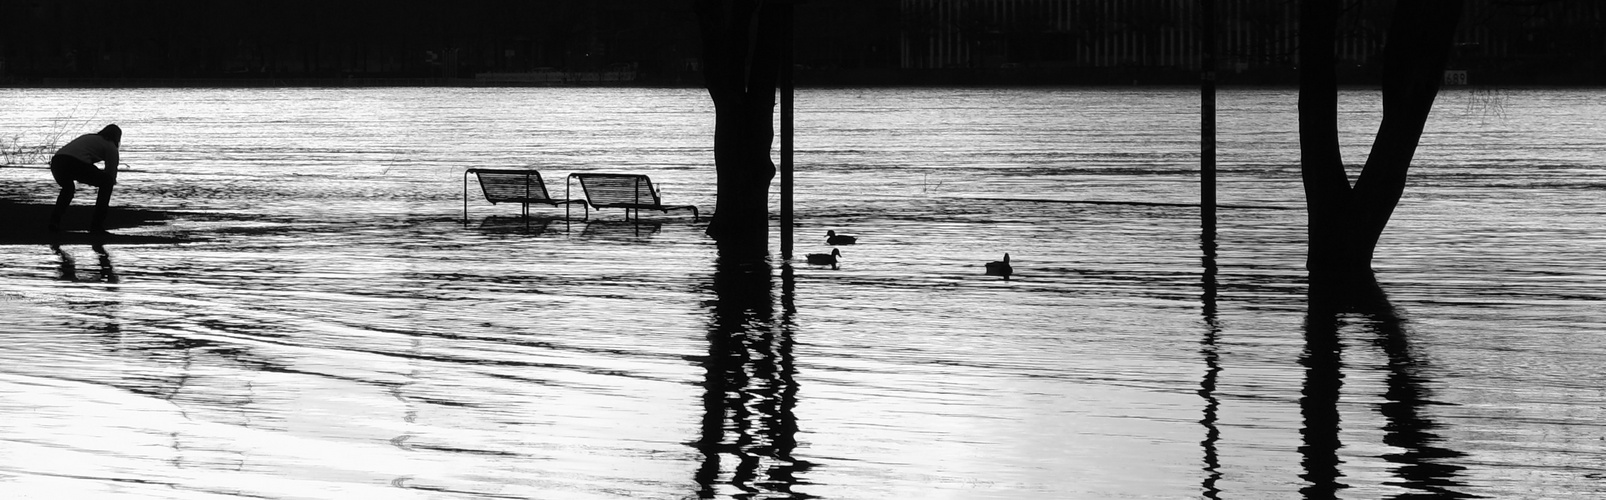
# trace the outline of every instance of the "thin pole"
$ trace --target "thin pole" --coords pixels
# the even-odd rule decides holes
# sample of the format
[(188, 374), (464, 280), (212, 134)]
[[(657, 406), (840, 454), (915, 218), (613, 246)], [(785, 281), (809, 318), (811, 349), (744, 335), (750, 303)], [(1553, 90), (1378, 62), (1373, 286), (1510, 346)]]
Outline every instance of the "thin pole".
[(1217, 311), (1216, 220), (1215, 166), (1216, 144), (1216, 104), (1215, 99), (1216, 73), (1214, 21), (1215, 0), (1200, 0), (1200, 25), (1198, 33), (1201, 50), (1201, 240), (1204, 297), (1203, 312), (1207, 330), (1201, 348), (1206, 366), (1205, 376), (1201, 383), (1199, 393), (1205, 400), (1202, 423), (1207, 430), (1203, 443), (1207, 473), (1201, 485), (1205, 498), (1214, 499), (1219, 498), (1218, 481), (1221, 477), (1218, 445), (1220, 434), (1218, 425), (1220, 402), (1216, 394), (1221, 364), (1218, 343), (1221, 333)]
[(780, 119), (781, 135), (781, 163), (780, 167), (781, 181), (781, 237), (782, 259), (791, 259), (793, 252), (793, 120), (794, 83), (793, 78), (793, 5), (789, 2), (781, 5), (781, 44), (780, 65), (781, 115)]
[(1201, 208), (1202, 230), (1213, 239), (1216, 227), (1216, 49), (1214, 24), (1215, 16), (1215, 0), (1201, 0), (1200, 32), (1201, 56)]

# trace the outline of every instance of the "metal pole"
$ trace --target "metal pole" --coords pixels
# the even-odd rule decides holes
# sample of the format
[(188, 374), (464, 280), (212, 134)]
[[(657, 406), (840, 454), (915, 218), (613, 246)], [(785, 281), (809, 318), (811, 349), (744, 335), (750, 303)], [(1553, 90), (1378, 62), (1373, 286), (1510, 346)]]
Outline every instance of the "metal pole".
[(781, 163), (780, 167), (781, 187), (781, 249), (782, 259), (791, 259), (793, 252), (793, 118), (793, 104), (794, 94), (793, 71), (793, 6), (790, 2), (781, 4), (780, 90)]
[(1216, 78), (1215, 1), (1211, 0), (1201, 0), (1200, 26), (1201, 62), (1201, 142), (1201, 208), (1202, 230), (1213, 240), (1216, 224)]

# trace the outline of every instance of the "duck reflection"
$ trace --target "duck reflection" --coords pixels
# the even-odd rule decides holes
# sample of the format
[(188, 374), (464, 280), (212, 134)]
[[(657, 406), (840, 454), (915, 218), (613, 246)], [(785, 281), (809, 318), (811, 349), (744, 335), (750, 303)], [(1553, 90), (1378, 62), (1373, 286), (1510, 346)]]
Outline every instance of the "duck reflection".
[(1307, 485), (1302, 491), (1307, 498), (1332, 498), (1345, 486), (1340, 480), (1338, 451), (1341, 446), (1338, 403), (1343, 376), (1342, 347), (1338, 331), (1343, 327), (1358, 327), (1388, 358), (1387, 390), (1381, 412), (1387, 421), (1383, 443), (1405, 451), (1382, 456), (1384, 460), (1397, 465), (1392, 469), (1399, 481), (1392, 484), (1408, 489), (1394, 498), (1466, 498), (1471, 496), (1452, 489), (1463, 486), (1455, 477), (1464, 467), (1441, 463), (1446, 459), (1465, 455), (1439, 445), (1443, 439), (1430, 431), (1438, 426), (1422, 409), (1429, 405), (1440, 404), (1431, 400), (1422, 366), (1410, 344), (1410, 332), (1403, 327), (1403, 320), (1375, 279), (1366, 279), (1359, 283), (1347, 284), (1343, 293), (1312, 292), (1305, 324), (1306, 349), (1301, 361), (1306, 370), (1305, 388), (1300, 403), (1304, 419), (1302, 455)]
[(703, 405), (705, 410), (698, 439), (692, 444), (705, 458), (695, 474), (700, 499), (718, 497), (722, 486), (773, 498), (808, 498), (805, 494), (790, 491), (812, 464), (793, 457), (798, 427), (794, 412), (798, 394), (792, 348), (791, 296), (793, 291), (789, 266), (782, 269), (782, 314), (777, 319), (771, 264), (765, 259), (720, 258), (708, 289), (714, 293), (705, 304), (709, 310), (709, 353), (701, 362), (705, 370)]

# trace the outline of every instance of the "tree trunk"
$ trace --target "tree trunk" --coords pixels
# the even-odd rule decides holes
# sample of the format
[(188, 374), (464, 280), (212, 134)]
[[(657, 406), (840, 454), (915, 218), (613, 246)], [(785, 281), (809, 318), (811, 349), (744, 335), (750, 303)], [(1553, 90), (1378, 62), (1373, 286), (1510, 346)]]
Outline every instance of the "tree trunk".
[(1335, 26), (1339, 14), (1335, 1), (1313, 0), (1301, 3), (1299, 123), (1302, 170), (1309, 220), (1309, 241), (1307, 266), (1314, 284), (1371, 275), (1370, 267), (1377, 243), (1404, 190), (1409, 166), (1441, 82), (1455, 29), (1462, 12), (1463, 0), (1402, 0), (1397, 3), (1383, 54), (1383, 119), (1367, 161), (1352, 189), (1345, 172), (1337, 134), (1337, 85), (1334, 54)]
[(732, 247), (760, 253), (766, 250), (768, 238), (768, 190), (777, 170), (770, 156), (775, 133), (773, 123), (779, 65), (779, 8), (756, 0), (696, 0), (696, 6), (703, 46), (703, 69), (706, 85), (715, 108), (714, 162), (717, 176), (715, 211), (706, 232), (720, 243), (722, 253)]

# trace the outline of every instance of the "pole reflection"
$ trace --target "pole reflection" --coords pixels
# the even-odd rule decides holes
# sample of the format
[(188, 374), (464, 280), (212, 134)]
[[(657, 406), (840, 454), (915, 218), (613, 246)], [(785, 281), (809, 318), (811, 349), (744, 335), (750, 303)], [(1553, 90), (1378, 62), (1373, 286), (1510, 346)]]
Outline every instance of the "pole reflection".
[(1202, 234), (1201, 241), (1203, 273), (1202, 278), (1202, 314), (1205, 327), (1205, 335), (1201, 342), (1200, 352), (1204, 360), (1206, 368), (1198, 393), (1206, 402), (1200, 423), (1205, 429), (1205, 439), (1200, 443), (1203, 450), (1204, 474), (1201, 487), (1204, 497), (1212, 500), (1220, 498), (1220, 490), (1217, 484), (1222, 477), (1217, 445), (1221, 434), (1217, 425), (1220, 402), (1215, 393), (1221, 368), (1217, 343), (1220, 337), (1221, 329), (1217, 313), (1217, 296), (1218, 292), (1215, 233), (1207, 228)]
[(1372, 276), (1359, 282), (1347, 284), (1337, 293), (1312, 287), (1306, 323), (1306, 351), (1300, 362), (1307, 368), (1301, 410), (1305, 417), (1303, 457), (1308, 485), (1302, 490), (1307, 498), (1330, 498), (1346, 486), (1339, 482), (1340, 420), (1337, 406), (1343, 379), (1339, 330), (1354, 326), (1387, 356), (1386, 393), (1380, 411), (1385, 420), (1383, 443), (1404, 451), (1380, 457), (1394, 465), (1392, 472), (1399, 481), (1389, 483), (1406, 489), (1392, 498), (1472, 498), (1453, 489), (1465, 486), (1455, 478), (1464, 467), (1441, 462), (1464, 454), (1438, 445), (1443, 439), (1431, 431), (1439, 426), (1423, 411), (1428, 405), (1441, 404), (1431, 400), (1427, 377), (1421, 371), (1425, 364), (1418, 359), (1401, 315)]
[(722, 256), (716, 264), (710, 288), (714, 296), (704, 304), (710, 309), (708, 356), (701, 361), (705, 371), (701, 433), (693, 445), (704, 458), (695, 474), (699, 499), (727, 495), (736, 498), (811, 498), (805, 494), (792, 491), (812, 465), (791, 455), (797, 446), (798, 423), (794, 412), (798, 395), (792, 347), (791, 295), (794, 291), (790, 266), (782, 266), (782, 313), (777, 319), (771, 264), (765, 259), (737, 259)]

